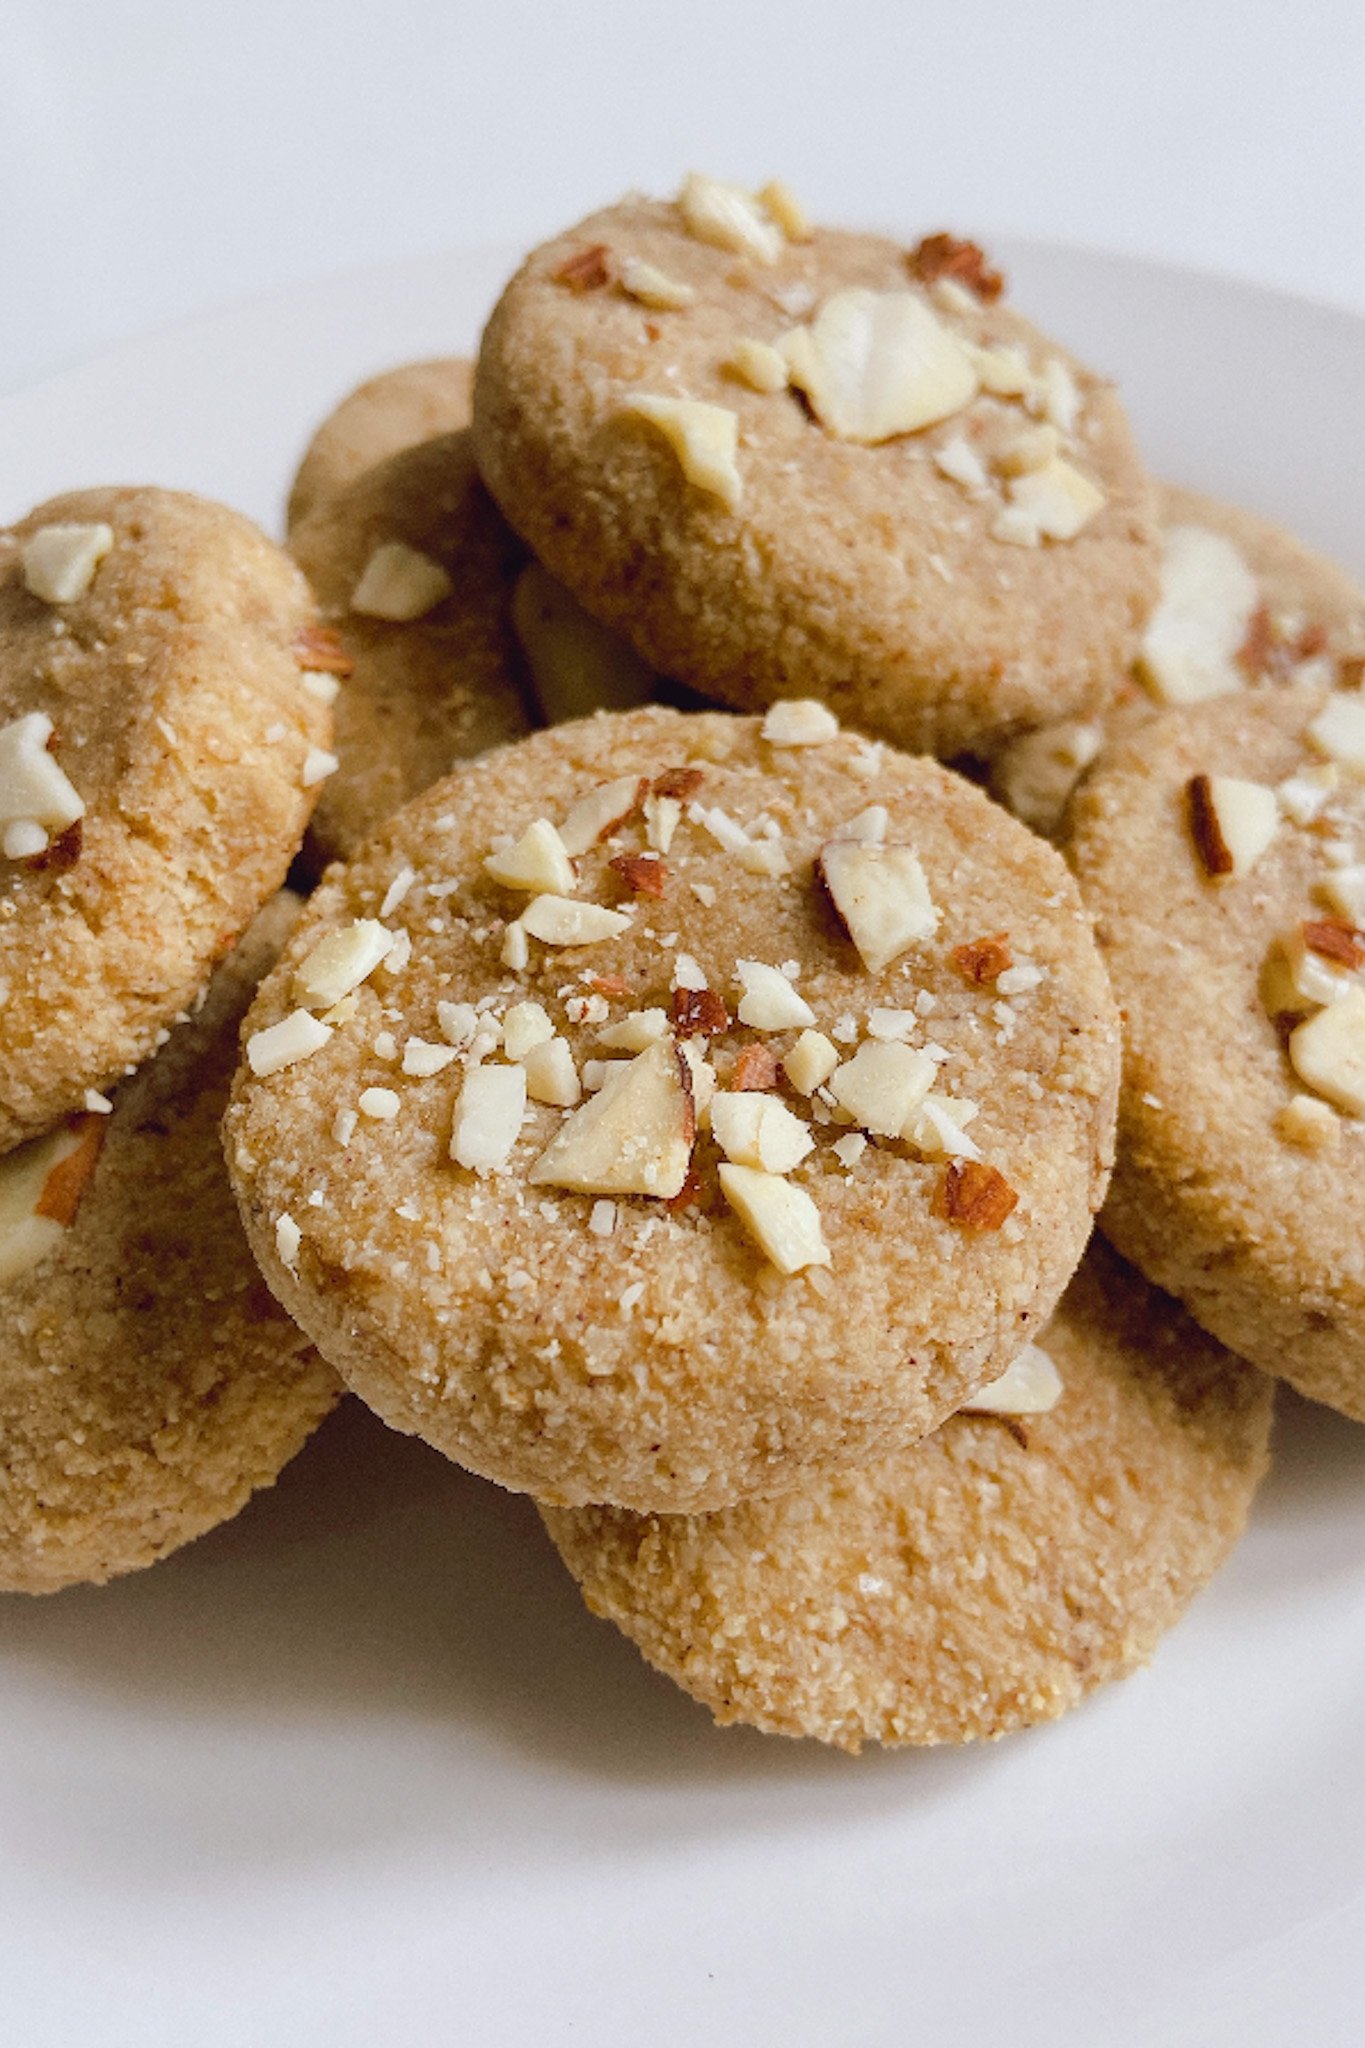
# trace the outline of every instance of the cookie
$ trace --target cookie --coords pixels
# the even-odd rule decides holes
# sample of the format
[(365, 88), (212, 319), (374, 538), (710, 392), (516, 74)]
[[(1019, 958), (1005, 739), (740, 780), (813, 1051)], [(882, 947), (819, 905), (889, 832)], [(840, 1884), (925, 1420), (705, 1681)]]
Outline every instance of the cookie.
[(774, 1734), (814, 1737), (855, 1753), (864, 1742), (915, 1746), (988, 1740), (1065, 1713), (1090, 1692), (1141, 1665), (1236, 1544), (1268, 1460), (1272, 1383), (1203, 1335), (1179, 1310), (1098, 1245), (1087, 1257), (1042, 1339), (1062, 1386), (1050, 1412), (1026, 1415), (957, 1414), (918, 1447), (773, 1500), (745, 1503), (708, 1516), (637, 1516), (609, 1507), (541, 1510), (547, 1530), (594, 1613), (615, 1622), (650, 1661), (726, 1724), (744, 1722)]
[(522, 665), (509, 607), (525, 553), (479, 483), (468, 433), (454, 433), (402, 450), (334, 493), (291, 533), (290, 550), (308, 578), (340, 646), (335, 748), (341, 765), (322, 790), (309, 841), (317, 861), (347, 857), (373, 828), (462, 759), (525, 733), (532, 723), (523, 700)]
[(99, 489), (56, 498), (0, 537), (0, 1153), (50, 1126), (147, 1055), (202, 989), (214, 964), (282, 881), (331, 762), (331, 713), (318, 695), (316, 611), (299, 570), (241, 515), (187, 495), (150, 489)]
[(1076, 782), (1110, 735), (1148, 714), (1154, 705), (1291, 682), (1356, 688), (1365, 665), (1365, 595), (1345, 571), (1257, 515), (1176, 486), (1161, 487), (1164, 539), (1162, 587), (1136, 666), (1102, 722), (1064, 720), (1012, 740), (990, 763), (991, 792), (1030, 827), (1054, 838), (1062, 829), (1066, 802)]
[(225, 1142), (250, 1237), (271, 1285), (346, 1379), (388, 1421), (506, 1486), (570, 1504), (598, 1498), (679, 1512), (720, 1505), (919, 1438), (1004, 1365), (1049, 1313), (1079, 1258), (1107, 1175), (1118, 1049), (1112, 1002), (1084, 915), (1061, 860), (950, 771), (840, 733), (824, 707), (807, 702), (753, 720), (650, 708), (561, 726), (476, 761), (405, 808), (320, 889), (253, 1010)]
[(286, 523), (290, 532), (370, 468), (403, 449), (468, 426), (473, 366), (461, 357), (403, 364), (373, 377), (348, 394), (318, 428), (306, 450), (289, 491)]
[(1365, 1420), (1365, 842), (1365, 695), (1288, 688), (1234, 694), (1160, 714), (1108, 749), (1073, 798), (1069, 853), (1096, 926), (1125, 1025), (1118, 1167), (1101, 1226), (1119, 1249), (1227, 1345), (1312, 1396)]
[(0, 1589), (36, 1593), (141, 1568), (235, 1514), (256, 1488), (270, 1484), (335, 1402), (339, 1384), (260, 1282), (239, 1225), (223, 1166), (218, 1128), (236, 1058), (240, 1018), (298, 909), (282, 895), (262, 913), (217, 973), (199, 1015), (173, 1033), (164, 1049), (116, 1092), (112, 1114), (84, 1114), (0, 1161)]
[(1158, 553), (1154, 500), (1115, 391), (998, 300), (999, 281), (970, 246), (934, 237), (914, 251), (876, 236), (804, 228), (782, 200), (789, 231), (743, 193), (690, 178), (679, 204), (624, 200), (535, 251), (506, 289), (486, 329), (476, 373), (473, 422), (481, 469), (494, 497), (542, 563), (653, 667), (712, 698), (750, 710), (788, 696), (819, 696), (845, 721), (908, 747), (952, 755), (1049, 718), (1100, 711), (1129, 664), (1156, 591)]

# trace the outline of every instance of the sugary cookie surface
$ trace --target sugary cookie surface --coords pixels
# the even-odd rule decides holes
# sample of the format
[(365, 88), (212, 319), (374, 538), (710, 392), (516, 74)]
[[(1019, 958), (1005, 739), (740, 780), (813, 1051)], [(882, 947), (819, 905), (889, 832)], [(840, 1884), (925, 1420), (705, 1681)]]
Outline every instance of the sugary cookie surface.
[(345, 397), (318, 427), (302, 459), (288, 495), (287, 525), (290, 532), (375, 465), (404, 449), (468, 426), (472, 385), (472, 364), (465, 358), (436, 358), (400, 365), (370, 378)]
[(1108, 1171), (1117, 1028), (1087, 924), (1061, 862), (955, 775), (839, 732), (823, 707), (804, 704), (760, 721), (650, 709), (560, 727), (472, 764), (408, 807), (320, 892), (253, 1012), (226, 1142), (253, 1243), (275, 1288), (351, 1383), (386, 1416), (480, 1471), (545, 1498), (691, 1507), (721, 1503), (920, 1435), (1006, 1365), (1047, 1314), (1075, 1264)]
[(338, 769), (323, 789), (311, 827), (311, 844), (318, 860), (345, 857), (396, 808), (466, 758), (529, 730), (510, 601), (525, 555), (477, 478), (468, 433), (440, 436), (394, 455), (336, 493), (291, 533), (290, 551), (307, 576), (339, 648), (334, 709)]
[(807, 227), (786, 201), (690, 178), (676, 202), (623, 201), (535, 252), (506, 291), (486, 331), (475, 383), (475, 430), (481, 469), (504, 510), (548, 568), (660, 671), (745, 709), (796, 693), (821, 696), (850, 722), (904, 744), (944, 753), (973, 749), (1019, 725), (1103, 706), (1124, 674), (1155, 591), (1157, 555), (1152, 495), (1114, 391), (1009, 309), (981, 252), (942, 236), (910, 248), (875, 237)]
[(147, 1054), (201, 991), (213, 966), (283, 879), (332, 758), (330, 708), (315, 691), (315, 606), (297, 569), (243, 517), (205, 501), (161, 490), (84, 491), (52, 502), (0, 536), (0, 1152), (52, 1124)]
[(808, 1485), (779, 1500), (750, 1502), (709, 1516), (635, 1516), (613, 1508), (543, 1509), (546, 1526), (593, 1610), (617, 1623), (651, 1661), (709, 1707), (718, 1719), (858, 1749), (864, 1741), (920, 1745), (988, 1739), (1056, 1716), (1143, 1661), (1236, 1542), (1268, 1462), (1272, 1385), (1197, 1330), (1177, 1307), (1096, 1243), (1041, 1339), (1060, 1374), (1061, 1395), (1047, 1412), (1020, 1420), (958, 1414), (912, 1451)]
[(216, 976), (203, 1007), (134, 1078), (50, 1134), (0, 1157), (0, 1571), (3, 1589), (42, 1593), (145, 1566), (237, 1512), (253, 1489), (270, 1483), (338, 1398), (336, 1378), (268, 1296), (243, 1237), (223, 1168), (218, 1128), (236, 1055), (237, 1029), (256, 982), (277, 952), (298, 905), (281, 896), (260, 915)]
[(1311, 1394), (1357, 1415), (1365, 1414), (1365, 701), (1360, 692), (1287, 689), (1224, 697), (1159, 716), (1107, 754), (1076, 797), (1070, 851), (1126, 1020), (1119, 1165), (1103, 1222), (1114, 1242), (1228, 1344)]

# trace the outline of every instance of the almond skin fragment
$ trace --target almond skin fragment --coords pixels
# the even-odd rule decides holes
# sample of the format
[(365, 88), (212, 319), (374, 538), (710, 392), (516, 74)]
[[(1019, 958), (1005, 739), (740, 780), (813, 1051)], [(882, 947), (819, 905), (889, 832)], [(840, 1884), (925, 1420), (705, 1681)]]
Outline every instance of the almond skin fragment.
[(984, 303), (994, 303), (1006, 288), (1004, 274), (990, 266), (983, 250), (975, 242), (960, 239), (943, 231), (924, 237), (907, 256), (907, 266), (917, 281), (928, 284), (945, 276), (969, 290)]
[(696, 1036), (716, 1036), (728, 1029), (730, 1022), (729, 1013), (723, 1000), (714, 990), (679, 987), (672, 993), (672, 1021), (675, 1032), (681, 1038)]
[(97, 1113), (73, 1118), (68, 1128), (79, 1136), (76, 1148), (55, 1164), (47, 1176), (33, 1212), (68, 1228), (73, 1223), (84, 1191), (92, 1176), (103, 1144), (107, 1126), (107, 1118)]
[(344, 679), (353, 674), (354, 664), (335, 630), (319, 622), (305, 627), (295, 636), (291, 650), (299, 667), (304, 671), (329, 674)]
[(623, 854), (611, 858), (608, 865), (621, 879), (632, 894), (658, 899), (664, 896), (668, 871), (660, 857), (649, 854)]
[(1314, 952), (1326, 959), (1349, 969), (1356, 969), (1365, 966), (1365, 936), (1344, 918), (1303, 921), (1301, 929), (1305, 944)]
[(1000, 1229), (1017, 1204), (1018, 1196), (997, 1168), (980, 1161), (951, 1161), (945, 1170), (941, 1196), (942, 1212), (947, 1220), (965, 1229), (984, 1232)]
[(30, 871), (60, 873), (69, 871), (80, 859), (83, 848), (83, 821), (78, 819), (51, 841), (43, 851), (28, 858), (24, 864)]
[(1213, 801), (1210, 776), (1200, 773), (1191, 778), (1187, 786), (1190, 828), (1196, 849), (1207, 874), (1212, 877), (1230, 874), (1234, 865), (1233, 856), (1222, 835)]
[(1007, 933), (1002, 932), (959, 945), (952, 951), (953, 964), (969, 984), (980, 987), (991, 984), (1013, 964)]
[(655, 778), (651, 786), (652, 795), (684, 801), (694, 797), (703, 785), (704, 773), (701, 769), (693, 767), (683, 767), (665, 771)]
[(728, 1084), (733, 1092), (771, 1091), (777, 1087), (780, 1064), (776, 1054), (766, 1045), (754, 1044), (743, 1048), (736, 1059)]
[(610, 282), (611, 276), (606, 245), (599, 243), (581, 249), (563, 261), (553, 273), (553, 281), (577, 293), (602, 288)]
[(607, 999), (624, 999), (632, 993), (630, 983), (622, 976), (614, 974), (602, 975), (590, 975), (587, 985), (591, 991)]

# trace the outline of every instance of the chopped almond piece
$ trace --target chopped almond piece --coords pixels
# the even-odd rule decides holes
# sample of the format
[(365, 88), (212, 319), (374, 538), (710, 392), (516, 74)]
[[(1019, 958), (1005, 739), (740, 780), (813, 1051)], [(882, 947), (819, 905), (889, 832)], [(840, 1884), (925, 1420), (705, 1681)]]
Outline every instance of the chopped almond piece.
[(731, 1072), (729, 1086), (735, 1092), (770, 1091), (777, 1086), (780, 1064), (776, 1054), (767, 1045), (753, 1044), (743, 1048), (737, 1057)]
[(74, 602), (87, 593), (99, 563), (114, 545), (114, 530), (104, 522), (85, 523), (54, 523), (38, 528), (23, 546), (21, 560), (25, 586), (31, 594), (54, 606)]
[(552, 280), (577, 293), (602, 288), (610, 281), (611, 274), (606, 245), (598, 243), (583, 248), (564, 259), (552, 274)]
[(562, 1037), (556, 1036), (537, 1041), (522, 1057), (528, 1095), (531, 1100), (556, 1107), (571, 1108), (580, 1101), (582, 1090), (570, 1048)]
[(1203, 866), (1210, 878), (1239, 877), (1247, 873), (1268, 847), (1279, 828), (1280, 814), (1275, 791), (1260, 784), (1230, 777), (1200, 774), (1192, 778), (1187, 786), (1190, 831)]
[(246, 1041), (245, 1055), (252, 1074), (259, 1078), (267, 1077), (315, 1054), (332, 1036), (331, 1028), (300, 1007), (275, 1024), (255, 1031)]
[(609, 865), (633, 894), (659, 899), (664, 896), (668, 872), (662, 859), (651, 853), (617, 855), (610, 860)]
[(756, 1029), (775, 1030), (813, 1026), (815, 1021), (814, 1013), (788, 977), (778, 968), (766, 963), (741, 959), (736, 962), (736, 976), (744, 992), (738, 1007), (738, 1021)]
[(775, 1098), (761, 1094), (737, 1094), (729, 1091), (717, 1094), (711, 1105), (711, 1133), (729, 1160), (777, 1174), (789, 1173), (812, 1151), (815, 1143), (806, 1124)]
[(577, 888), (577, 876), (559, 833), (550, 821), (542, 817), (533, 821), (514, 844), (487, 857), (482, 864), (485, 874), (503, 886), (534, 895), (571, 896)]
[(758, 199), (780, 228), (789, 242), (798, 243), (810, 240), (812, 231), (808, 216), (790, 186), (784, 180), (776, 179), (768, 182), (758, 193)]
[(74, 1222), (84, 1191), (94, 1171), (104, 1140), (107, 1124), (100, 1114), (72, 1117), (67, 1128), (75, 1143), (51, 1164), (34, 1207), (34, 1214), (52, 1221), (66, 1229)]
[(928, 284), (946, 277), (959, 284), (983, 303), (994, 303), (1006, 288), (1003, 274), (990, 266), (983, 250), (973, 241), (960, 239), (943, 231), (924, 237), (906, 257), (911, 274), (920, 282)]
[(705, 779), (703, 770), (694, 766), (685, 766), (665, 771), (655, 778), (651, 785), (651, 791), (655, 796), (686, 801), (695, 796), (701, 788)]
[(1365, 935), (1342, 917), (1304, 921), (1301, 928), (1304, 942), (1309, 949), (1335, 964), (1352, 970), (1365, 966)]
[(1028, 1344), (1005, 1372), (965, 1402), (962, 1412), (1008, 1416), (1044, 1414), (1054, 1408), (1064, 1389), (1061, 1376), (1050, 1356), (1036, 1345)]
[(1365, 696), (1338, 693), (1333, 695), (1307, 728), (1307, 737), (1319, 752), (1337, 763), (1354, 777), (1365, 778)]
[(310, 1008), (329, 1009), (366, 981), (392, 950), (395, 935), (376, 919), (359, 919), (319, 940), (294, 972), (293, 988), (297, 1001)]
[(467, 1072), (453, 1118), (449, 1154), (456, 1163), (479, 1174), (497, 1171), (507, 1164), (520, 1133), (527, 1099), (526, 1073), (521, 1064), (476, 1066)]
[(789, 1275), (811, 1266), (828, 1265), (832, 1259), (823, 1237), (819, 1212), (809, 1193), (782, 1177), (749, 1166), (727, 1163), (719, 1167), (719, 1179), (725, 1197), (760, 1250), (779, 1271)]
[(793, 748), (822, 745), (838, 737), (840, 727), (837, 718), (822, 702), (814, 699), (783, 699), (770, 707), (763, 718), (761, 735), (771, 746)]
[(351, 596), (350, 608), (353, 613), (403, 624), (424, 616), (451, 594), (454, 587), (451, 577), (439, 563), (403, 542), (386, 542), (374, 549)]
[(1353, 1116), (1365, 1116), (1365, 991), (1357, 986), (1299, 1026), (1290, 1035), (1288, 1049), (1290, 1061), (1301, 1080), (1315, 1092)]
[(695, 989), (679, 986), (672, 993), (672, 1026), (680, 1038), (695, 1036), (715, 1036), (729, 1029), (730, 1017), (723, 999), (710, 988)]
[(631, 985), (625, 977), (618, 974), (593, 974), (588, 977), (586, 985), (595, 993), (607, 999), (624, 999), (632, 993)]
[(661, 1006), (632, 1012), (600, 1032), (600, 1043), (607, 1048), (638, 1053), (666, 1035), (669, 1029), (668, 1013)]
[(811, 325), (788, 330), (779, 345), (786, 358), (791, 382), (804, 392), (816, 419), (838, 439), (872, 446), (945, 420), (969, 404), (979, 388), (975, 368), (954, 334), (915, 292), (849, 287), (827, 297)]
[(292, 643), (291, 650), (300, 669), (309, 673), (321, 673), (345, 679), (353, 673), (354, 665), (339, 635), (334, 629), (318, 621), (300, 630)]
[(527, 1178), (533, 1185), (556, 1186), (578, 1192), (605, 1195), (632, 1193), (666, 1199), (682, 1191), (690, 1162), (696, 1127), (691, 1068), (672, 1039), (661, 1039), (631, 1061), (615, 1063), (596, 1095), (569, 1118), (534, 1163)]
[(746, 337), (739, 341), (723, 367), (753, 390), (764, 395), (772, 395), (785, 390), (788, 382), (788, 365), (782, 354), (770, 344)]
[(649, 787), (647, 779), (628, 776), (598, 786), (575, 804), (559, 829), (560, 840), (567, 854), (577, 856), (585, 853), (594, 845), (610, 837), (641, 805)]
[(622, 262), (619, 283), (626, 295), (654, 310), (675, 310), (691, 305), (697, 296), (693, 287), (670, 276), (655, 265), (641, 259), (629, 257)]
[(88, 1126), (104, 1126), (100, 1115), (79, 1118), (53, 1132), (10, 1151), (0, 1158), (0, 1286), (7, 1284), (59, 1247), (71, 1216), (55, 1213), (70, 1204), (54, 1198), (62, 1187), (60, 1176), (67, 1162), (85, 1156), (83, 1186), (94, 1163)]
[(21, 716), (0, 727), (0, 828), (23, 823), (38, 829), (38, 842), (24, 846), (24, 855), (41, 853), (50, 834), (63, 832), (83, 816), (86, 805), (54, 757), (54, 729), (50, 717), (34, 711)]
[(870, 1041), (862, 1045), (852, 1059), (838, 1067), (827, 1084), (835, 1100), (861, 1128), (875, 1135), (896, 1138), (904, 1133), (937, 1080), (937, 1063), (926, 1053), (892, 1041)]
[(784, 236), (781, 226), (750, 193), (699, 173), (688, 173), (680, 190), (678, 204), (687, 231), (697, 240), (767, 264), (776, 263), (783, 250)]
[(591, 903), (571, 901), (561, 896), (543, 895), (534, 898), (522, 914), (519, 923), (524, 930), (550, 946), (573, 947), (596, 943), (618, 935), (629, 928), (630, 919), (625, 915)]
[(1018, 1203), (1018, 1196), (997, 1168), (976, 1160), (952, 1160), (946, 1168), (941, 1191), (942, 1212), (949, 1221), (963, 1228), (978, 1231), (994, 1231), (1001, 1228)]
[(1365, 926), (1365, 865), (1352, 862), (1326, 875), (1316, 884), (1316, 893), (1331, 910), (1357, 928)]
[(836, 839), (822, 847), (816, 871), (864, 963), (871, 973), (881, 972), (912, 945), (932, 936), (939, 921), (920, 862), (912, 848), (901, 844), (876, 845)]
[(962, 944), (953, 949), (952, 958), (954, 964), (967, 982), (974, 986), (984, 986), (992, 983), (1012, 965), (1012, 956), (1008, 942), (1008, 933), (1002, 932)]
[(782, 1066), (788, 1080), (800, 1093), (809, 1095), (826, 1081), (839, 1064), (838, 1049), (829, 1038), (816, 1030), (803, 1030), (793, 1046), (783, 1058)]
[(1158, 700), (1170, 704), (1193, 702), (1237, 690), (1242, 684), (1240, 653), (1258, 603), (1258, 583), (1241, 554), (1229, 540), (1202, 527), (1182, 524), (1171, 527), (1164, 535), (1160, 598), (1146, 626), (1138, 660), (1146, 685)]
[(507, 1011), (503, 1020), (503, 1050), (508, 1060), (521, 1061), (532, 1048), (555, 1037), (555, 1028), (543, 1005), (535, 1001), (528, 1000), (513, 1004)]
[(1285, 1141), (1307, 1151), (1322, 1152), (1337, 1149), (1341, 1140), (1341, 1122), (1338, 1112), (1327, 1103), (1315, 1096), (1295, 1094), (1276, 1117), (1276, 1130)]
[(634, 393), (622, 401), (621, 412), (644, 419), (669, 441), (686, 481), (719, 501), (732, 513), (739, 508), (744, 484), (737, 463), (739, 419), (731, 409), (703, 401), (681, 398), (668, 394)]

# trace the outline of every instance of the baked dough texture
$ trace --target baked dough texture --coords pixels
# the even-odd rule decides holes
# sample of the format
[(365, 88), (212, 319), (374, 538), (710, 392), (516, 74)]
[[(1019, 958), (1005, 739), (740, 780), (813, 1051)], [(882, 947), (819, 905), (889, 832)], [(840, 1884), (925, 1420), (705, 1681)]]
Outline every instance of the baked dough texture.
[[(0, 536), (0, 727), (32, 712), (52, 719), (52, 750), (86, 805), (72, 861), (0, 860), (0, 1153), (80, 1108), (86, 1087), (105, 1087), (154, 1050), (162, 1033), (198, 996), (217, 961), (283, 881), (318, 793), (305, 783), (311, 754), (328, 747), (331, 713), (305, 686), (299, 643), (317, 616), (303, 577), (286, 556), (238, 513), (184, 494), (140, 488), (89, 490), (54, 499)], [(58, 523), (105, 523), (115, 536), (85, 595), (61, 606), (43, 602), (25, 587), (22, 547), (39, 528)]]
[(284, 894), (268, 906), (217, 972), (203, 1007), (117, 1094), (112, 1115), (85, 1119), (102, 1144), (73, 1220), (57, 1248), (0, 1287), (0, 1589), (41, 1594), (145, 1566), (235, 1514), (255, 1489), (270, 1484), (333, 1405), (341, 1391), (335, 1377), (272, 1300), (252, 1262), (227, 1185), (218, 1128), (236, 1055), (241, 1014), (298, 909)]
[(1097, 1241), (1042, 1338), (1064, 1381), (1060, 1402), (1047, 1414), (1020, 1419), (956, 1415), (919, 1447), (773, 1500), (747, 1502), (708, 1516), (635, 1516), (614, 1508), (541, 1509), (546, 1528), (594, 1613), (615, 1622), (656, 1667), (708, 1707), (720, 1724), (748, 1723), (773, 1734), (814, 1737), (855, 1752), (867, 1741), (900, 1746), (984, 1741), (1062, 1715), (1092, 1691), (1141, 1665), (1236, 1544), (1268, 1460), (1273, 1383), (1226, 1352)]
[(406, 448), (469, 425), (473, 365), (465, 358), (441, 358), (400, 365), (373, 376), (347, 395), (318, 427), (305, 452), (289, 492), (286, 523), (291, 532), (375, 464)]
[[(291, 534), (290, 545), (351, 665), (334, 705), (339, 771), (325, 784), (310, 829), (310, 847), (316, 861), (347, 857), (374, 827), (463, 759), (525, 733), (531, 724), (523, 701), (522, 663), (510, 616), (511, 594), (525, 554), (479, 482), (468, 433), (453, 433), (401, 450), (331, 496)], [(417, 618), (397, 622), (352, 611), (352, 597), (375, 550), (397, 542), (437, 564), (451, 578), (451, 591)]]
[(1315, 1398), (1365, 1420), (1365, 1122), (1349, 1115), (1335, 1120), (1336, 1145), (1312, 1150), (1283, 1136), (1278, 1119), (1302, 1087), (1261, 996), (1262, 979), (1273, 942), (1323, 911), (1315, 892), (1328, 871), (1327, 840), (1365, 844), (1365, 785), (1345, 779), (1316, 823), (1304, 829), (1287, 818), (1248, 874), (1210, 879), (1190, 837), (1188, 784), (1203, 773), (1274, 785), (1319, 761), (1305, 734), (1327, 695), (1288, 689), (1221, 698), (1154, 717), (1108, 750), (1073, 799), (1069, 855), (1089, 906), (1125, 1024), (1117, 1170), (1100, 1225), (1118, 1248), (1228, 1346)]
[[(1117, 1072), (1117, 1020), (1085, 915), (1061, 859), (952, 772), (846, 735), (805, 748), (770, 746), (756, 720), (649, 708), (562, 725), (474, 762), (409, 805), (320, 887), (248, 1021), (252, 1033), (281, 1023), (300, 1003), (294, 972), (324, 937), (380, 915), (411, 952), (368, 977), (320, 1050), (271, 1075), (240, 1074), (226, 1125), (229, 1162), (252, 1244), (272, 1287), (354, 1389), (389, 1422), (508, 1487), (567, 1503), (598, 1499), (681, 1512), (721, 1505), (916, 1440), (1002, 1369), (1047, 1317), (1077, 1264), (1107, 1180)], [(876, 1141), (849, 1167), (832, 1148), (853, 1130), (792, 1089), (782, 1098), (810, 1128), (814, 1149), (789, 1178), (816, 1202), (832, 1264), (784, 1278), (749, 1240), (719, 1191), (716, 1148), (703, 1129), (684, 1207), (623, 1195), (599, 1235), (593, 1195), (528, 1183), (528, 1169), (561, 1125), (563, 1111), (532, 1102), (504, 1170), (477, 1176), (447, 1156), (467, 1055), (426, 1079), (405, 1071), (410, 1040), (443, 1041), (442, 1003), (473, 1003), (498, 1018), (526, 1000), (541, 1004), (585, 1076), (607, 1030), (633, 1011), (671, 1008), (682, 955), (729, 1011), (707, 1050), (723, 1085), (746, 1047), (790, 1052), (798, 1029), (755, 1030), (737, 1021), (739, 959), (791, 967), (817, 1021), (850, 1057), (877, 1007), (896, 1006), (915, 1042), (940, 1048), (944, 1087), (979, 1104), (974, 1143), (1019, 1197), (1000, 1229), (965, 1229), (942, 1214), (946, 1164)], [(662, 895), (637, 899), (625, 932), (578, 949), (532, 943), (525, 970), (500, 964), (509, 923), (526, 904), (481, 871), (490, 849), (542, 817), (559, 821), (595, 786), (694, 770), (697, 784), (663, 860)], [(876, 974), (866, 969), (814, 880), (815, 854), (849, 819), (884, 805), (888, 841), (913, 841), (941, 918), (936, 933)], [(1003, 931), (1039, 977), (1023, 995), (969, 985), (951, 959), (958, 944)], [(610, 860), (640, 854), (643, 824), (637, 814), (579, 858), (575, 903), (631, 902)], [(771, 821), (787, 871), (754, 873), (697, 818), (696, 807), (740, 825)], [(282, 1213), (303, 1233), (292, 1266), (276, 1249)]]
[[(992, 538), (999, 495), (973, 492), (940, 471), (932, 457), (946, 440), (1029, 425), (1019, 402), (982, 397), (939, 427), (869, 446), (834, 438), (793, 392), (757, 392), (727, 367), (741, 341), (774, 342), (812, 307), (847, 286), (906, 292), (912, 284), (905, 248), (875, 236), (820, 229), (764, 266), (693, 238), (674, 204), (631, 199), (591, 217), (533, 253), (507, 287), (485, 331), (475, 378), (474, 429), (482, 472), (504, 512), (545, 566), (661, 673), (744, 710), (787, 696), (820, 696), (848, 723), (908, 747), (946, 755), (979, 750), (1009, 731), (1103, 709), (1129, 665), (1157, 586), (1156, 504), (1116, 392), (1003, 305), (938, 313), (961, 337), (1066, 365), (1082, 397), (1076, 459), (1107, 500), (1076, 538), (1027, 548)], [(736, 511), (688, 479), (658, 431), (624, 409), (638, 395), (696, 399), (736, 416), (742, 498)], [(649, 312), (611, 279), (628, 260), (646, 263), (695, 294), (689, 305)], [(593, 250), (601, 250), (604, 282), (593, 290), (562, 281)]]

